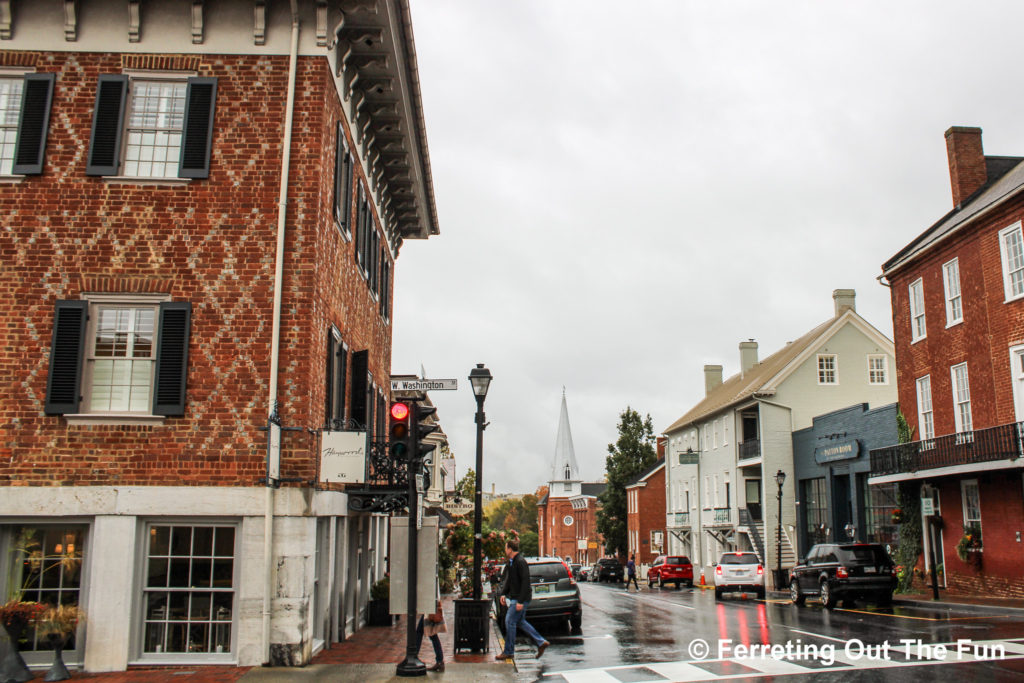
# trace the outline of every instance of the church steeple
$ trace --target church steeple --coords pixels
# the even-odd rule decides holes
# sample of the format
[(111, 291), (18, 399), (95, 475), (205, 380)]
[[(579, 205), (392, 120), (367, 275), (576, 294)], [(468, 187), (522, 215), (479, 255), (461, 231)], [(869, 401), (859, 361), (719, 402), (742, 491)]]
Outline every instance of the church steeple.
[[(567, 404), (564, 387), (560, 416), (556, 440), (554, 458), (552, 465), (551, 490), (553, 495), (565, 495), (571, 492), (578, 493), (577, 488), (580, 481), (580, 474), (575, 455), (568, 415)], [(558, 487), (553, 485), (559, 483)]]

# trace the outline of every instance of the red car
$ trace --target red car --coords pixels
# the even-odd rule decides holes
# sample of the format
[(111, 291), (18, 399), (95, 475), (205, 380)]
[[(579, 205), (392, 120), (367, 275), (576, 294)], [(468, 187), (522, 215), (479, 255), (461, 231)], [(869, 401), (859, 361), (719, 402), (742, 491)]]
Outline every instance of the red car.
[(684, 581), (688, 587), (693, 587), (693, 567), (688, 557), (684, 556), (658, 556), (648, 571), (648, 581), (649, 587), (653, 588), (656, 581), (661, 588), (667, 583), (673, 583), (677, 589)]

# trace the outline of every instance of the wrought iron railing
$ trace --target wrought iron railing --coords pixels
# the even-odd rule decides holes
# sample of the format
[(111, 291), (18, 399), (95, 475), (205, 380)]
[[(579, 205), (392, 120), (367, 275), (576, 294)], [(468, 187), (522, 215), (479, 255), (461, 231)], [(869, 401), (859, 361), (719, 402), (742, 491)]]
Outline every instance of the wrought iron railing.
[(689, 512), (676, 512), (667, 514), (667, 526), (672, 527), (689, 526), (690, 523), (689, 518)]
[(1018, 458), (1022, 456), (1022, 437), (1024, 433), (1024, 423), (1012, 423), (990, 428), (949, 435), (870, 450), (871, 474), (877, 476), (894, 474), (974, 463)]
[(390, 456), (389, 443), (385, 440), (369, 440), (367, 447), (367, 461), (366, 486), (394, 489), (405, 489), (408, 485), (408, 463), (404, 460), (396, 460)]
[(714, 513), (714, 518), (713, 516), (714, 523), (731, 523), (731, 508), (727, 507), (723, 508), (716, 508), (713, 509)]
[(747, 439), (739, 444), (739, 460), (756, 458), (760, 456), (761, 452), (759, 439)]

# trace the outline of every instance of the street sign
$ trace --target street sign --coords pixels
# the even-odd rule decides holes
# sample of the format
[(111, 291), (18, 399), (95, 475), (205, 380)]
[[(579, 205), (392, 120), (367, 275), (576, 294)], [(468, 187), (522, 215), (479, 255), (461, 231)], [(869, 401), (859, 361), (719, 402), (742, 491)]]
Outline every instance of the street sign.
[(934, 506), (934, 502), (931, 497), (921, 498), (922, 514), (925, 516), (933, 516), (935, 513)]
[(471, 504), (458, 504), (451, 502), (453, 503), (445, 503), (443, 507), (444, 510), (455, 516), (462, 516), (474, 510), (474, 506)]
[(419, 391), (442, 390), (457, 390), (457, 379), (417, 379), (415, 380), (391, 380), (391, 391)]

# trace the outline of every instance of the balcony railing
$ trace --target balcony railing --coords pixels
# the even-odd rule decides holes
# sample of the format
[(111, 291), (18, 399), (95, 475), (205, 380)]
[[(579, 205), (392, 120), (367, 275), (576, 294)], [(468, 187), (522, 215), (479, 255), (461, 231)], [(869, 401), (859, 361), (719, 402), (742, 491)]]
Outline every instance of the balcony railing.
[(689, 526), (690, 523), (689, 518), (689, 512), (667, 513), (667, 526), (672, 527), (678, 527)]
[(1013, 423), (971, 432), (952, 434), (921, 441), (912, 442), (871, 450), (871, 475), (876, 476), (896, 474), (951, 466), (1018, 458), (1022, 456), (1022, 437), (1024, 433), (1024, 423)]
[(731, 508), (727, 507), (723, 508), (713, 508), (714, 515), (713, 519), (715, 523), (731, 523)]
[(748, 439), (739, 444), (739, 460), (758, 458), (761, 454), (760, 443), (760, 439)]

